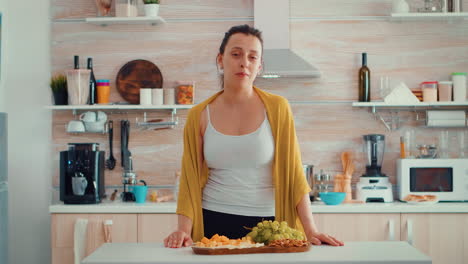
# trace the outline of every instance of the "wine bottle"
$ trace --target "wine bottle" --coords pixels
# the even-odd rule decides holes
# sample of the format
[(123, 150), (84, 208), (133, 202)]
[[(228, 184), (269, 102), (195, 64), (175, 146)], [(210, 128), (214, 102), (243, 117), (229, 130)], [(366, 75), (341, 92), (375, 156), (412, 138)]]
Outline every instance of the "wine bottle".
[(96, 86), (97, 88), (96, 82), (95, 75), (94, 77), (93, 67), (92, 58), (88, 58), (87, 63), (87, 69), (91, 70), (90, 74), (89, 93), (89, 104), (92, 105), (97, 103), (97, 91)]
[(74, 57), (74, 69), (79, 69), (79, 57), (80, 56), (76, 55)]
[(370, 102), (370, 71), (368, 67), (367, 66), (367, 53), (362, 53), (362, 66), (359, 70), (359, 102)]

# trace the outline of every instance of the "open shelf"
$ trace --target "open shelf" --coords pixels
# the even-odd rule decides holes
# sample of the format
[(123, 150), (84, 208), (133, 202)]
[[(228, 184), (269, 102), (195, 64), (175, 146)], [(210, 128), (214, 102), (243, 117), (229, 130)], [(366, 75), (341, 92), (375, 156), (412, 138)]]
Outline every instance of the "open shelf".
[(114, 24), (149, 24), (153, 25), (164, 24), (165, 20), (161, 17), (148, 17), (143, 16), (139, 17), (99, 17), (85, 18), (85, 22), (88, 23), (97, 25), (106, 26)]
[[(358, 107), (369, 108), (371, 113), (379, 120), (382, 122), (389, 131), (397, 129), (400, 125), (401, 120), (398, 114), (399, 112), (412, 111), (417, 113), (416, 118), (419, 121), (419, 113), (427, 110), (431, 110), (435, 109), (440, 110), (464, 110), (466, 114), (468, 110), (468, 101), (464, 102), (421, 102), (414, 104), (389, 104), (382, 101), (378, 101), (376, 102), (353, 102), (352, 105), (354, 107)], [(386, 112), (387, 116), (389, 113), (389, 118), (384, 116), (382, 112)]]
[(432, 107), (436, 108), (441, 107), (460, 107), (465, 108), (463, 107), (468, 107), (468, 101), (464, 102), (422, 102), (415, 104), (389, 104), (382, 101), (378, 101), (374, 102), (353, 102), (352, 105), (354, 107), (399, 107), (397, 108), (405, 107), (409, 108), (420, 107)]
[(121, 111), (130, 110), (171, 110), (173, 117), (177, 112), (177, 110), (191, 109), (195, 105), (147, 105), (125, 104), (114, 104), (112, 105), (96, 104), (94, 105), (58, 105), (46, 106), (46, 109), (57, 110), (71, 110), (75, 114), (80, 110), (117, 110)]
[(46, 109), (59, 110), (164, 110), (185, 109), (190, 109), (195, 105), (137, 105), (133, 104), (113, 105), (103, 105), (97, 104), (95, 105), (60, 105), (46, 106)]
[(452, 12), (442, 13), (439, 12), (435, 13), (393, 13), (390, 15), (390, 19), (399, 21), (400, 20), (440, 20), (461, 19), (468, 19), (468, 12)]

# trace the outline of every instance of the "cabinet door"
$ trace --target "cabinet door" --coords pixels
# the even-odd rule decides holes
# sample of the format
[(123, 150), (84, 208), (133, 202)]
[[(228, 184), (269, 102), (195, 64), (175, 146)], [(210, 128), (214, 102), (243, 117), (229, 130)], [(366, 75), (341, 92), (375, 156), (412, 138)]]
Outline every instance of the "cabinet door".
[(108, 220), (112, 220), (112, 224), (109, 229), (110, 232), (111, 242), (121, 242), (136, 243), (138, 234), (137, 231), (137, 214), (90, 214), (89, 217), (88, 229), (88, 233), (90, 232), (92, 234), (88, 236), (92, 239), (87, 241), (91, 244), (87, 247), (90, 249), (89, 255), (92, 251), (93, 252), (103, 244), (105, 243), (104, 223)]
[(314, 219), (319, 231), (325, 233), (329, 234), (344, 242), (349, 241), (373, 241), (400, 240), (400, 214), (325, 214), (319, 213), (321, 214), (314, 214)]
[(463, 264), (468, 263), (468, 214), (402, 214), (402, 227), (401, 225), (402, 240), (405, 240), (432, 258), (434, 264), (443, 264), (447, 263), (454, 264)]
[(162, 243), (165, 237), (166, 237), (172, 232), (176, 230), (177, 226), (177, 214), (138, 214), (138, 243), (151, 242), (155, 242)]
[[(74, 226), (77, 219), (88, 219), (88, 214), (52, 214), (51, 223), (51, 240), (52, 260), (52, 264), (74, 264), (74, 253), (73, 249), (74, 241)], [(86, 256), (90, 251), (90, 243), (87, 243)], [(90, 232), (87, 232), (87, 241), (91, 241)]]
[(86, 239), (86, 257), (104, 243), (104, 237), (103, 224), (105, 220), (112, 220), (113, 223), (110, 229), (111, 230), (112, 242), (137, 242), (137, 218), (136, 214), (53, 214), (51, 221), (51, 237), (52, 259), (53, 264), (74, 264), (74, 227), (76, 220), (80, 218), (88, 220)]

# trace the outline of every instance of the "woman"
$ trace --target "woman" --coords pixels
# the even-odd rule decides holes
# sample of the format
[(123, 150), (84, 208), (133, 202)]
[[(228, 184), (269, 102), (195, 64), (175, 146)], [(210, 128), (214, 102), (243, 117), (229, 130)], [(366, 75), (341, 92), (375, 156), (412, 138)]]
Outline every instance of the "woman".
[(177, 211), (178, 217), (178, 229), (167, 237), (164, 241), (166, 247), (176, 248), (189, 245), (205, 236), (209, 237), (216, 233), (233, 238), (243, 237), (248, 231), (243, 226), (251, 227), (261, 220), (275, 219), (279, 221), (287, 221), (290, 226), (304, 231), (308, 240), (314, 244), (326, 243), (335, 246), (344, 245), (341, 241), (317, 230), (312, 217), (308, 194), (310, 190), (304, 175), (291, 110), (285, 98), (265, 92), (252, 85), (262, 66), (263, 43), (260, 31), (247, 25), (233, 27), (225, 34), (217, 58), (217, 66), (224, 72), (222, 78), (223, 89), (208, 99), (192, 108), (189, 113), (184, 131), (184, 149)]

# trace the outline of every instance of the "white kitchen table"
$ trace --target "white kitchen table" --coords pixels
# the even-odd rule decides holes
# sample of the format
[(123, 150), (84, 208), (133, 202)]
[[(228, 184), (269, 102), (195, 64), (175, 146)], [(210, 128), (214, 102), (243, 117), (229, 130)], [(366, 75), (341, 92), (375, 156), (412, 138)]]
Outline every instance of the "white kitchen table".
[(228, 263), (268, 264), (275, 263), (279, 263), (312, 264), (316, 263), (337, 264), (349, 264), (353, 263), (366, 264), (374, 263), (379, 264), (432, 264), (431, 259), (407, 243), (402, 241), (384, 241), (380, 242), (346, 242), (345, 246), (341, 247), (323, 246), (313, 246), (308, 252), (298, 253), (254, 254), (230, 255), (195, 255), (190, 247), (174, 249), (168, 248), (164, 248), (162, 243), (111, 243), (105, 244), (83, 260), (81, 264), (118, 264), (122, 263), (131, 264), (183, 264), (187, 263), (194, 264), (219, 263), (223, 264)]

